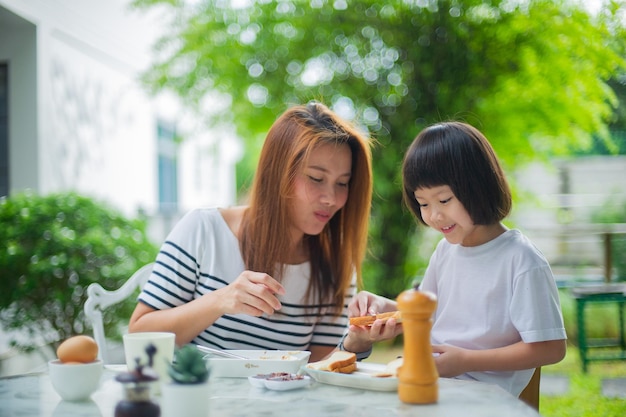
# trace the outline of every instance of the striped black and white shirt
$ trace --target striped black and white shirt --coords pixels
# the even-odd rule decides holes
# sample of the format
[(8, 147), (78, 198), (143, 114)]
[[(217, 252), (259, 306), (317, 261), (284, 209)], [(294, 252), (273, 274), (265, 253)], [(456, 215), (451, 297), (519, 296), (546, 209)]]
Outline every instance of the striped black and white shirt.
[[(185, 215), (169, 234), (158, 255), (150, 279), (139, 296), (139, 301), (155, 309), (160, 310), (179, 306), (210, 292), (224, 287), (233, 282), (245, 269), (237, 238), (229, 228), (217, 208), (194, 209)], [(332, 302), (321, 305), (305, 297), (310, 275), (309, 262), (297, 265), (288, 265), (281, 283), (287, 292), (279, 298), (282, 308), (270, 316), (255, 317), (243, 314), (223, 316), (197, 336), (191, 343), (222, 349), (253, 349), (308, 350), (310, 345), (337, 346), (348, 325), (347, 305), (356, 292), (355, 278), (345, 297), (343, 310), (339, 316), (333, 315)]]

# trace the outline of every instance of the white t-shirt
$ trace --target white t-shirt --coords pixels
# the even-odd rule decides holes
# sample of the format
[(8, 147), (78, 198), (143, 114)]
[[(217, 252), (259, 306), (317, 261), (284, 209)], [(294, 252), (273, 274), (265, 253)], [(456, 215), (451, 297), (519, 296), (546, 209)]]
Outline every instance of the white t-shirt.
[[(566, 337), (557, 288), (548, 262), (539, 250), (518, 230), (508, 230), (495, 239), (477, 247), (466, 247), (441, 240), (432, 256), (420, 289), (434, 292), (438, 298), (438, 305), (433, 317), (431, 336), (432, 343), (478, 350), (502, 347), (521, 341), (528, 343), (562, 339)], [(534, 369), (520, 371), (500, 372), (471, 372), (456, 377), (497, 384), (517, 397), (529, 381)]]
[[(193, 210), (185, 215), (168, 236), (157, 257), (153, 271), (148, 282), (139, 296), (139, 301), (157, 310), (179, 306), (210, 292), (226, 286), (231, 283), (246, 269), (239, 248), (239, 242), (226, 223), (217, 208)], [(196, 337), (192, 343), (223, 349), (253, 349), (306, 350), (312, 345), (337, 346), (348, 325), (347, 305), (356, 292), (355, 280), (346, 295), (343, 309), (340, 316), (332, 315), (332, 303), (318, 305), (316, 299), (309, 301), (305, 297), (310, 275), (309, 262), (297, 265), (288, 265), (281, 283), (287, 292), (278, 297), (283, 307), (270, 316), (255, 317), (243, 314), (223, 316)]]

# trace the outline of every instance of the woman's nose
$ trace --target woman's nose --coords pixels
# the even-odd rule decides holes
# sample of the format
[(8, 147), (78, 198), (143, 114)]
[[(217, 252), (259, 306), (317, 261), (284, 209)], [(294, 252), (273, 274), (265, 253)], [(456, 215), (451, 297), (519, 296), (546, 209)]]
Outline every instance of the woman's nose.
[(331, 187), (326, 187), (325, 186), (323, 190), (322, 189), (321, 200), (324, 205), (332, 206), (336, 201), (336, 196), (335, 192), (334, 187), (330, 186)]

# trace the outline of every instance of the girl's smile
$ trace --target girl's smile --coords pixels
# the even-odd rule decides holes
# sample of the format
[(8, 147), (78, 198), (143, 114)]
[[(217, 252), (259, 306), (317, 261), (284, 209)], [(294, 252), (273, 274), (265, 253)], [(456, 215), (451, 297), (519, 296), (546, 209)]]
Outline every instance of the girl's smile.
[(452, 226), (449, 226), (441, 228), (442, 233), (446, 234), (451, 233), (454, 229), (455, 225), (450, 225)]

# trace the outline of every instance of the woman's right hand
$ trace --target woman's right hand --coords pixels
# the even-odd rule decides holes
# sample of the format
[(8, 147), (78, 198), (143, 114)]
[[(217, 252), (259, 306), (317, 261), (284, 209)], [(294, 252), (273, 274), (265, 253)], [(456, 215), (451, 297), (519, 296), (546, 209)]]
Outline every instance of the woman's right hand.
[(374, 315), (397, 310), (397, 305), (395, 301), (372, 293), (367, 291), (361, 291), (353, 298), (348, 307), (349, 317), (358, 317), (368, 315)]
[(281, 308), (281, 304), (276, 295), (281, 295), (285, 294), (285, 289), (281, 284), (269, 275), (264, 273), (249, 271), (245, 271), (240, 274), (238, 278), (229, 285), (214, 292), (215, 297), (219, 302), (219, 309), (222, 314), (245, 314), (253, 316), (260, 316), (264, 313), (270, 315)]
[(281, 295), (285, 293), (284, 287), (277, 281), (267, 274), (248, 271), (244, 271), (236, 280), (229, 285), (217, 290), (207, 292), (204, 296), (170, 309), (156, 310), (139, 301), (128, 324), (130, 332), (145, 331), (170, 331), (176, 333), (176, 343), (180, 346), (188, 343), (204, 330), (210, 326), (224, 314), (246, 314), (260, 317), (264, 313), (270, 315), (282, 307), (276, 295)]

